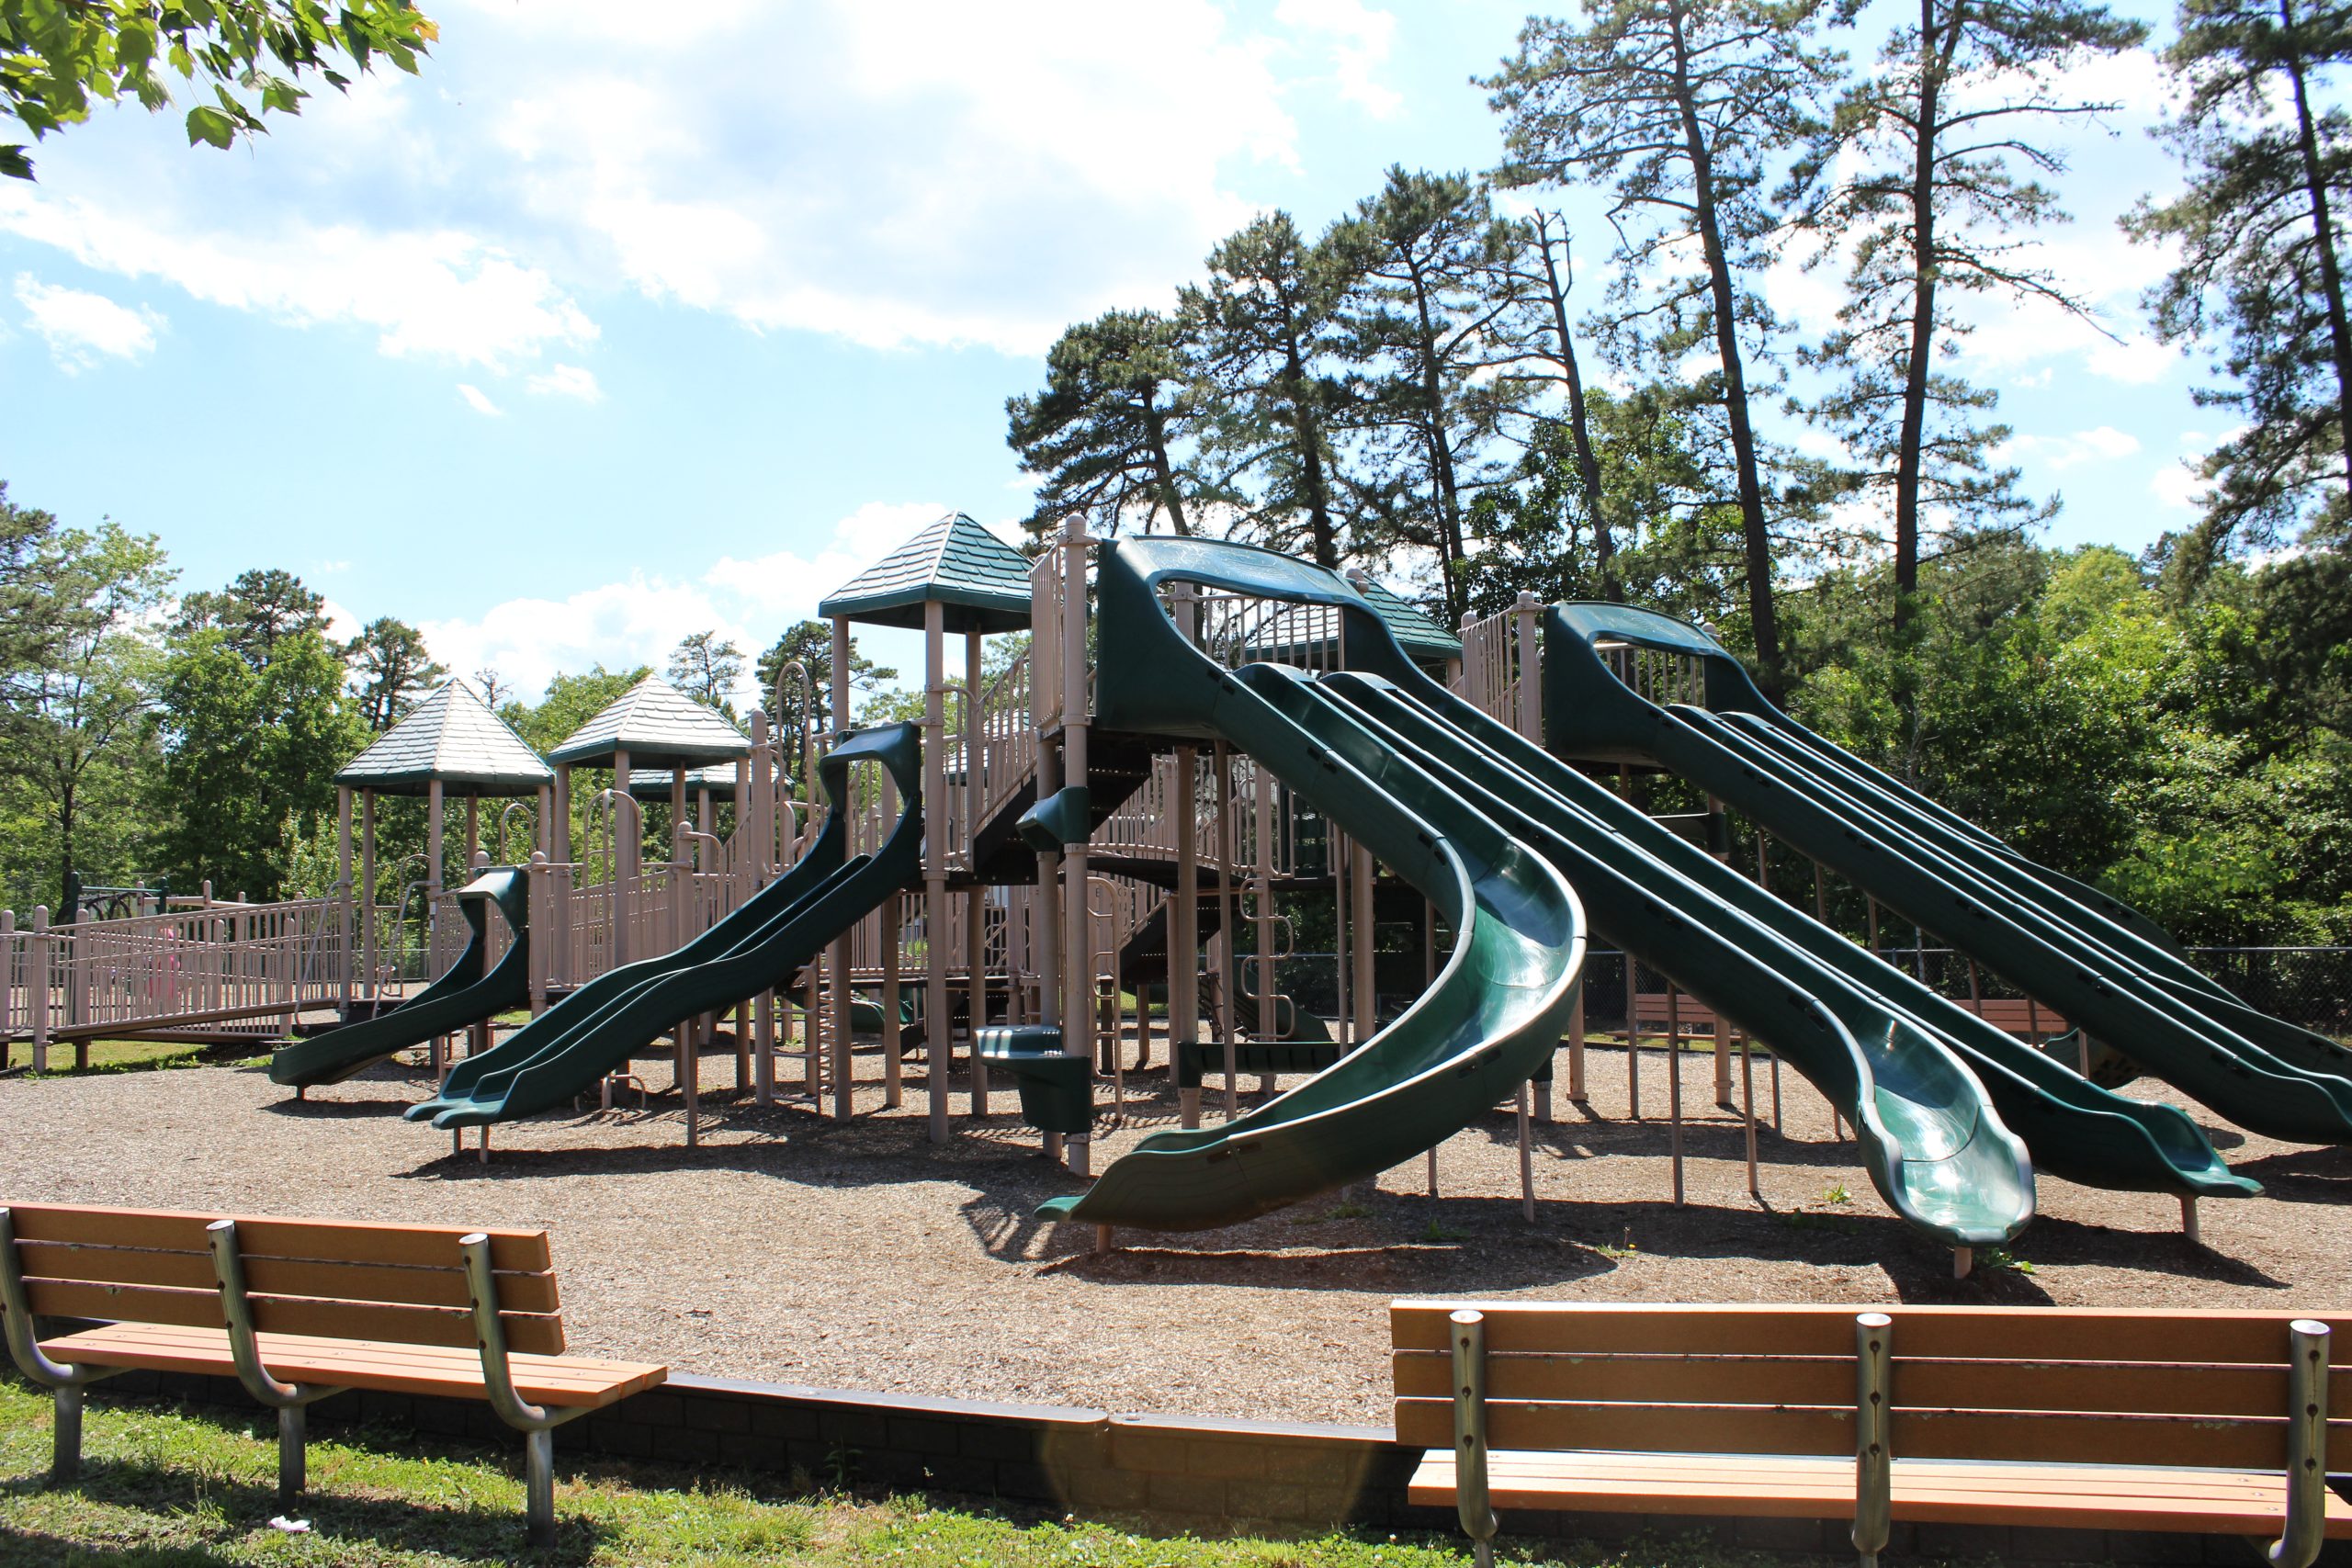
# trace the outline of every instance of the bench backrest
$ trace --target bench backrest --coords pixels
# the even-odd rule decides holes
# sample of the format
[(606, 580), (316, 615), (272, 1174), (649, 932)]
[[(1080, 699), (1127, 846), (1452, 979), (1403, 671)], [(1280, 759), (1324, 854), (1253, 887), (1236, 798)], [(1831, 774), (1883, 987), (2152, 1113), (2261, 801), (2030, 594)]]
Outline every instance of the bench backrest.
[[(2059, 1011), (2022, 998), (1984, 998), (1975, 1000), (1958, 996), (1948, 1000), (2005, 1032), (2016, 1034), (2060, 1034), (2069, 1032), (2070, 1024)], [(1693, 1032), (1712, 1032), (1717, 1021), (1713, 1011), (1694, 997), (1683, 992), (1674, 998), (1673, 1011), (1677, 1026)], [(1640, 991), (1633, 994), (1634, 1021), (1664, 1023), (1669, 1016), (1668, 994), (1662, 991)]]
[[(471, 1227), (301, 1220), (65, 1205), (8, 1204), (29, 1308), (36, 1315), (214, 1328), (227, 1326), (207, 1225), (232, 1218), (255, 1327), (261, 1332), (469, 1348), (477, 1344), (459, 1243)], [(491, 1257), (508, 1348), (520, 1353), (561, 1354), (565, 1342), (546, 1232), (489, 1229)]]
[[(1891, 1318), (1890, 1451), (1898, 1458), (2032, 1461), (2280, 1470), (2288, 1461), (2290, 1313), (1979, 1307), (1695, 1305), (1397, 1301), (1391, 1307), (1397, 1438), (1407, 1445), (1443, 1450), (1455, 1442), (1449, 1313), (1469, 1305), (1485, 1314), (1487, 1440), (1493, 1449), (1852, 1455), (1856, 1449), (1857, 1311), (1883, 1311)], [(2352, 1368), (2333, 1369), (2327, 1403), (2331, 1452), (2352, 1453)], [(2352, 1314), (2313, 1314), (2342, 1345)]]

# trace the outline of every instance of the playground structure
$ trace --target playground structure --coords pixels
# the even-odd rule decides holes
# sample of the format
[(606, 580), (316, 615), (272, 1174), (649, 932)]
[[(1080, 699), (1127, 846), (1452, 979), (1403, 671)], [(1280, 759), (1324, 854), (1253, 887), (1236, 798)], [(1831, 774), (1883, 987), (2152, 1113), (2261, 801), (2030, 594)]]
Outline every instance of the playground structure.
[[(1092, 541), (1074, 524), (1032, 562), (960, 515), (940, 521), (831, 596), (831, 714), (847, 714), (853, 626), (919, 627), (925, 637), (924, 717), (902, 732), (770, 728), (769, 713), (818, 711), (797, 665), (745, 732), (651, 679), (539, 760), (459, 682), (442, 688), (342, 773), (342, 884), (325, 898), (6, 929), (5, 1028), (35, 1047), (135, 1033), (296, 1025), (331, 1008), (345, 1021), (280, 1053), (272, 1076), (300, 1089), (429, 1043), (441, 1090), (413, 1113), (452, 1131), (646, 1088), (630, 1065), (667, 1032), (692, 1142), (701, 1045), (730, 1041), (741, 1094), (850, 1116), (862, 1061), (896, 1108), (916, 1054), (933, 1141), (1012, 1089), (1063, 1112), (1040, 1127), (1082, 1176), (1102, 1079), (1116, 1114), (1131, 1072), (1168, 1073), (1184, 1127), (1153, 1135), (1049, 1217), (1170, 1230), (1228, 1223), (1407, 1161), (1499, 1103), (1542, 1116), (1560, 1047), (1573, 1100), (1586, 1077), (1578, 990), (1589, 931), (1666, 984), (1628, 997), (1627, 1029), (1657, 1017), (1672, 1050), (1702, 1020), (1713, 1032), (1714, 1100), (1730, 1106), (1736, 1065), (1754, 1168), (1754, 1049), (1820, 1087), (1894, 1212), (1959, 1252), (2007, 1240), (2032, 1214), (2032, 1171), (2180, 1199), (2249, 1193), (2188, 1116), (2111, 1089), (2145, 1069), (2267, 1135), (2327, 1145), (2352, 1138), (2352, 1059), (2335, 1043), (2250, 1010), (2191, 968), (2133, 912), (2014, 854), (1765, 707), (1729, 656), (1696, 628), (1621, 606), (1519, 604), (1449, 636), (1377, 586), (1244, 547), (1153, 537)], [(1864, 948), (1729, 863), (1728, 809), (1867, 891), (1873, 942)], [(1969, 953), (1969, 996), (1947, 997), (1874, 953), (1881, 906)], [(1279, 987), (1296, 919), (1329, 907), (1335, 987), (1325, 1010)], [(422, 875), (378, 864), (376, 799), (422, 795), (430, 840)], [(1668, 771), (1706, 793), (1705, 812), (1658, 820), (1630, 804), (1633, 769)], [(444, 886), (443, 801), (466, 799), (466, 887)], [(479, 805), (505, 800), (488, 841), (505, 855), (514, 811), (531, 813), (528, 863), (491, 866)], [(643, 803), (667, 799), (669, 859), (647, 861)], [(1307, 1077), (1244, 1113), (1242, 1079)], [(1031, 639), (989, 679), (986, 638), (1025, 632)], [(1683, 1074), (1668, 1075), (1678, 1202)], [(494, 1016), (526, 1010), (534, 1021), (493, 1045)], [(579, 769), (616, 781), (573, 802)]]

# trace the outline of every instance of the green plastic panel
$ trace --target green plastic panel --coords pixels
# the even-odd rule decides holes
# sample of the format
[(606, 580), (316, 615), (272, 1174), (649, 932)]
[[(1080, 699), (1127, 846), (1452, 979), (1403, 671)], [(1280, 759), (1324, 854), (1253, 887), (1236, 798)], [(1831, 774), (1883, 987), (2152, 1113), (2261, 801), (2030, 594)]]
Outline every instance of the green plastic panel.
[[(399, 1052), (528, 1004), (530, 956), (526, 877), (521, 867), (488, 867), (457, 895), (469, 930), (467, 944), (447, 972), (416, 996), (373, 1018), (347, 1023), (273, 1053), (268, 1073), (272, 1082), (298, 1089), (341, 1082)], [(485, 973), (489, 909), (495, 903), (514, 938), (498, 964)]]
[(845, 800), (848, 765), (863, 758), (888, 768), (907, 806), (877, 852), (846, 858), (846, 812), (832, 811), (817, 841), (786, 874), (683, 948), (610, 971), (574, 992), (492, 1051), (458, 1064), (436, 1096), (407, 1110), (406, 1116), (448, 1129), (513, 1120), (560, 1106), (688, 1016), (726, 1009), (772, 987), (783, 986), (825, 945), (920, 872), (922, 833), (920, 726), (903, 723), (849, 735), (820, 765), (828, 799)]

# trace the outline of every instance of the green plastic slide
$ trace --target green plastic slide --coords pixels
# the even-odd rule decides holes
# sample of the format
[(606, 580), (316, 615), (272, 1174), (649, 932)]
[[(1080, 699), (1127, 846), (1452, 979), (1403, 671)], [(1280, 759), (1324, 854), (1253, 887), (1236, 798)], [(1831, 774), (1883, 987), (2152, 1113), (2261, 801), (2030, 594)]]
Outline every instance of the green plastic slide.
[(920, 873), (922, 836), (920, 727), (904, 723), (851, 734), (822, 761), (820, 773), (828, 800), (845, 801), (851, 762), (876, 761), (891, 772), (906, 807), (885, 843), (872, 855), (846, 856), (848, 812), (832, 811), (818, 840), (786, 874), (694, 941), (673, 953), (614, 969), (569, 996), (500, 1045), (453, 1067), (438, 1096), (408, 1109), (407, 1117), (447, 1129), (514, 1120), (556, 1107), (591, 1087), (662, 1033), (695, 1014), (723, 1010), (791, 980), (825, 945)]
[[(1544, 670), (1547, 745), (1566, 757), (1658, 764), (1745, 812), (1778, 837), (1855, 883), (1900, 917), (1934, 932), (2117, 1051), (2247, 1129), (2286, 1141), (2322, 1144), (2352, 1141), (2352, 1057), (2324, 1038), (2254, 1011), (2189, 967), (2170, 943), (2147, 934), (2145, 918), (2028, 862), (1777, 713), (1727, 652), (1702, 631), (1668, 617), (1623, 605), (1567, 604), (1548, 611)], [(1608, 639), (1702, 659), (1708, 705), (1657, 706), (1624, 685), (1592, 646)]]
[(1161, 609), (1157, 591), (1163, 582), (1186, 582), (1312, 604), (1362, 605), (1337, 576), (1269, 552), (1199, 540), (1148, 537), (1114, 541), (1101, 552), (1097, 720), (1105, 729), (1227, 739), (1321, 808), (1436, 905), (1459, 934), (1439, 979), (1402, 1017), (1326, 1071), (1242, 1117), (1215, 1128), (1154, 1134), (1107, 1168), (1088, 1191), (1044, 1204), (1040, 1216), (1166, 1230), (1200, 1230), (1238, 1222), (1392, 1168), (1483, 1117), (1551, 1055), (1572, 1010), (1584, 951), (1583, 916), (1574, 893), (1551, 867), (1402, 757), (1358, 745), (1355, 723), (1329, 695), (1286, 669), (1257, 664), (1229, 673), (1186, 644)]
[[(418, 995), (375, 1017), (348, 1023), (274, 1052), (268, 1070), (273, 1083), (301, 1089), (344, 1081), (398, 1052), (459, 1031), (529, 1002), (529, 941), (526, 874), (518, 866), (488, 867), (456, 895), (469, 929), (468, 943), (449, 969)], [(498, 964), (485, 974), (489, 913), (493, 903), (503, 917), (514, 940)]]
[[(1585, 871), (1560, 861), (1594, 911), (1596, 929), (1615, 941), (1644, 941), (1638, 908), (1625, 931), (1615, 929), (1595, 879), (1625, 875), (1637, 897), (1662, 897), (1705, 915), (1701, 948), (1724, 938), (1741, 950), (1734, 964), (1762, 958), (1781, 979), (1801, 983), (1842, 1019), (1860, 1043), (1926, 1035), (1962, 1063), (1989, 1096), (2002, 1123), (2024, 1139), (2034, 1167), (2085, 1184), (2192, 1197), (2252, 1195), (2259, 1185), (2229, 1171), (2196, 1123), (2176, 1108), (2114, 1095), (2009, 1036), (1750, 882), (1695, 844), (1670, 832), (1618, 796), (1426, 679), (1402, 660), (1351, 652), (1351, 662), (1385, 668), (1401, 694), (1379, 707), (1390, 724), (1440, 752), (1472, 742), (1516, 776), (1491, 784), (1532, 818), (1527, 834), (1553, 833), (1568, 842), (1555, 854), (1580, 852), (1613, 866)], [(1717, 955), (1674, 938), (1636, 954), (1714, 1007), (1726, 988)], [(1810, 1048), (1802, 1037), (1791, 1043), (1767, 990), (1759, 1012), (1752, 988), (1724, 1011), (1762, 1042), (1790, 1050), (1790, 1060), (1821, 1082), (1796, 1052)]]

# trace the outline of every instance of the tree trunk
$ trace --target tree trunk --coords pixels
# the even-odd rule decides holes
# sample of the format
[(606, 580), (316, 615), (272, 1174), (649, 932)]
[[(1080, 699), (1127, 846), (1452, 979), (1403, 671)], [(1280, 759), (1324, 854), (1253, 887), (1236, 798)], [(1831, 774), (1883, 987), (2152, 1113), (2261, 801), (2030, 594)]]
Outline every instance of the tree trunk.
[(1184, 513), (1173, 474), (1166, 439), (1166, 420), (1164, 412), (1154, 407), (1147, 410), (1150, 457), (1156, 473), (1160, 504), (1170, 513), (1173, 532), (1179, 536), (1189, 536), (1193, 531)]
[(1593, 536), (1595, 569), (1602, 598), (1620, 602), (1623, 595), (1613, 570), (1613, 536), (1602, 507), (1601, 471), (1590, 438), (1585, 390), (1566, 311), (1566, 290), (1554, 257), (1545, 217), (1538, 215), (1538, 239), (1547, 280), (1547, 296), (1558, 345), (1557, 360), (1565, 376), (1568, 400), (1568, 422), (1584, 500)]
[(1427, 288), (1419, 266), (1406, 259), (1414, 289), (1420, 330), (1419, 344), (1424, 407), (1424, 434), (1437, 487), (1442, 543), (1441, 563), (1449, 622), (1457, 623), (1464, 609), (1458, 568), (1467, 557), (1461, 527), (1457, 480), (1450, 445), (1445, 433), (1445, 403), (1442, 371)]
[(2297, 22), (2292, 0), (2279, 0), (2279, 16), (2288, 42), (2283, 58), (2290, 79), (2296, 113), (2298, 142), (2311, 210), (2323, 287), (2326, 299), (2334, 363), (2338, 378), (2339, 440), (2345, 450), (2347, 489), (2352, 489), (2352, 322), (2347, 322), (2343, 286), (2327, 194), (2308, 96), (2302, 51), (2295, 36)]
[(1691, 164), (1695, 219), (1708, 271), (1719, 357), (1724, 379), (1724, 400), (1742, 514), (1751, 629), (1766, 694), (1779, 697), (1782, 663), (1773, 586), (1771, 551), (1735, 312), (1735, 291), (1724, 248), (1713, 186), (1711, 152), (1698, 119), (1690, 74), (1683, 6), (1678, 3), (1668, 7), (1675, 60), (1674, 93)]
[(1330, 570), (1339, 568), (1339, 558), (1329, 513), (1327, 481), (1320, 449), (1320, 424), (1307, 406), (1307, 378), (1298, 339), (1294, 332), (1284, 338), (1285, 366), (1283, 376), (1295, 439), (1299, 451), (1316, 563)]
[[(1914, 126), (1915, 163), (1911, 193), (1914, 297), (1897, 457), (1894, 522), (1894, 628), (1899, 636), (1912, 619), (1920, 553), (1919, 497), (1922, 478), (1924, 429), (1934, 338), (1937, 273), (1935, 226), (1935, 160), (1942, 63), (1939, 57), (1934, 0), (1919, 0), (1921, 96)], [(1947, 20), (1955, 41), (1963, 24), (1959, 3)]]

